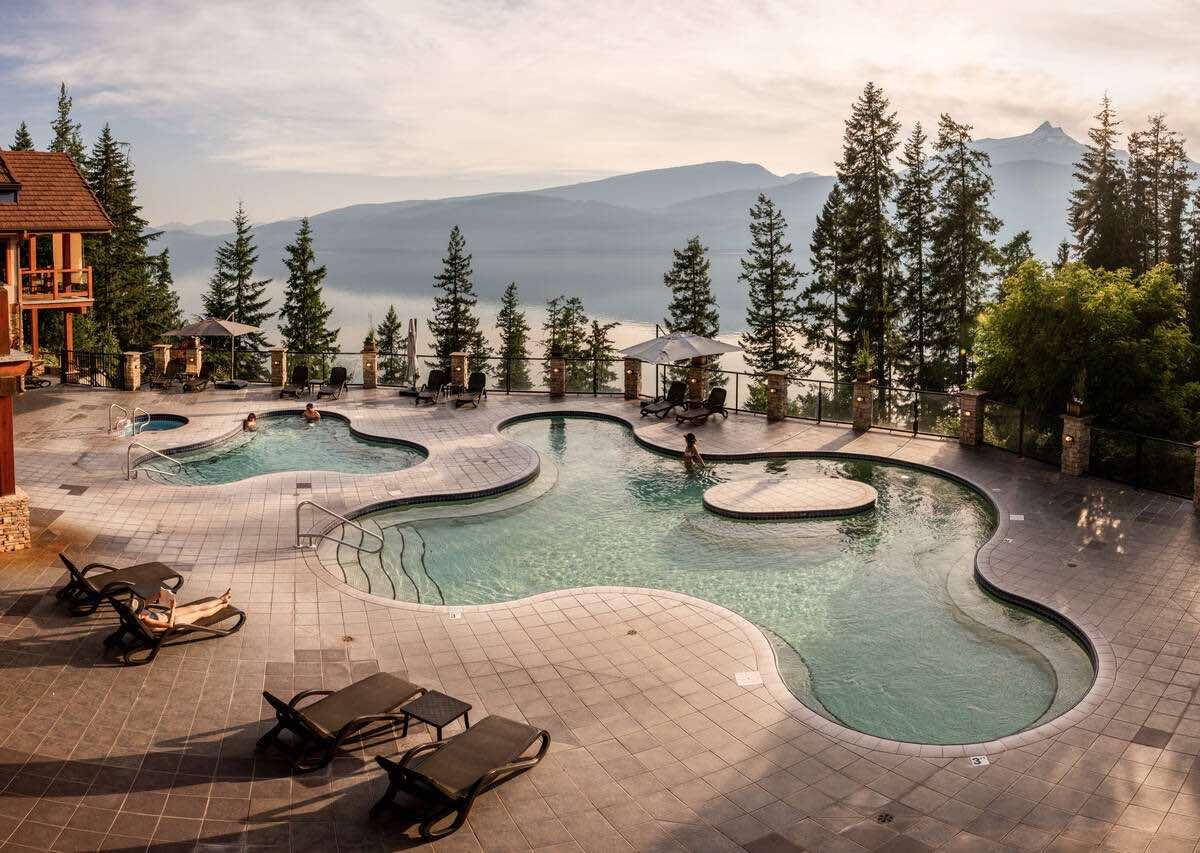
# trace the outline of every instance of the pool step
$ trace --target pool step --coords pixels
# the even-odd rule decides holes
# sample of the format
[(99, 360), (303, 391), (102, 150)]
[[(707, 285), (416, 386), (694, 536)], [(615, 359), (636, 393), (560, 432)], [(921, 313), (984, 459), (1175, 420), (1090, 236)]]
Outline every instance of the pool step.
[(415, 589), (417, 601), (426, 604), (446, 604), (440, 588), (427, 570), (425, 559), (425, 540), (416, 528), (397, 525), (389, 530), (395, 535), (403, 538), (402, 566), (405, 574)]

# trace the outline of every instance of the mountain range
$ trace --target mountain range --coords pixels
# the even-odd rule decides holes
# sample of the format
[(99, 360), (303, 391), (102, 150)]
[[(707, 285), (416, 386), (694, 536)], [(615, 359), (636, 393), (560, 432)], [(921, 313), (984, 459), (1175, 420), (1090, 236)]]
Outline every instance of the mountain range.
[[(667, 299), (661, 276), (671, 261), (671, 251), (698, 233), (711, 251), (712, 274), (725, 328), (741, 328), (745, 306), (744, 287), (737, 282), (738, 260), (748, 244), (748, 211), (761, 191), (770, 195), (786, 216), (797, 265), (806, 269), (811, 229), (834, 178), (812, 172), (777, 175), (757, 164), (723, 161), (629, 173), (587, 182), (529, 191), (348, 206), (311, 216), (319, 259), (328, 266), (327, 295), (343, 327), (342, 346), (357, 346), (369, 315), (378, 320), (391, 302), (410, 305), (414, 314), (433, 297), (431, 286), (452, 225), (460, 225), (473, 255), (476, 285), (482, 301), (494, 302), (510, 279), (519, 282), (524, 301), (534, 305), (561, 293), (580, 295), (590, 311), (616, 318), (653, 322), (661, 317)], [(999, 240), (1025, 228), (1031, 232), (1036, 253), (1049, 258), (1067, 233), (1066, 214), (1074, 167), (1084, 146), (1048, 121), (1024, 136), (977, 140), (976, 146), (990, 155), (995, 188), (993, 211), (1005, 222)], [(169, 247), (185, 310), (196, 312), (221, 234), (218, 222), (168, 224), (158, 245)], [(280, 297), (283, 248), (295, 233), (296, 220), (284, 220), (255, 227), (263, 274), (276, 277), (274, 296)]]

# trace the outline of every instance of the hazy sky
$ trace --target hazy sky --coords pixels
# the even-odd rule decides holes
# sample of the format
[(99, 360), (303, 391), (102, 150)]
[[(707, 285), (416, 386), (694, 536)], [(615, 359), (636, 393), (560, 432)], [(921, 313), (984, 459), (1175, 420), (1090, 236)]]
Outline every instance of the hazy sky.
[(273, 2), (0, 2), (6, 32), (0, 44), (0, 145), (8, 145), (16, 123), (28, 120), (39, 146), (46, 145), (58, 81), (70, 84), (88, 143), (106, 120), (132, 146), (148, 217), (155, 222), (226, 218), (240, 195), (257, 221), (320, 211), (352, 203), (538, 187), (626, 171), (722, 159), (757, 162), (774, 171), (832, 171), (848, 107), (867, 79), (881, 83), (904, 122), (932, 122), (942, 109), (975, 125), (977, 137), (1024, 134), (1046, 118), (1080, 139), (1106, 88), (1129, 125), (1160, 109), (1189, 139), (1200, 140), (1196, 82), (1200, 77), (1200, 5), (1182, 0), (953, 2), (635, 2)]

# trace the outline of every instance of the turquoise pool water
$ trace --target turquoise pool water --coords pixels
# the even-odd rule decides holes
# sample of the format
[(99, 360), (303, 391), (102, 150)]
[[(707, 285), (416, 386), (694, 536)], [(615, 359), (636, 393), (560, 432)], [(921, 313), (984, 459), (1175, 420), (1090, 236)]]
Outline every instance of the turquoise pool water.
[[(382, 528), (387, 542), (381, 568), (391, 576), (400, 598), (438, 602), (438, 590), (447, 604), (496, 603), (569, 586), (624, 585), (675, 590), (721, 604), (763, 627), (773, 640), (788, 687), (814, 710), (853, 728), (883, 737), (928, 743), (975, 742), (1011, 734), (1058, 715), (1076, 703), (1090, 687), (1093, 669), (1084, 650), (1059, 626), (984, 595), (972, 577), (973, 554), (996, 526), (989, 504), (972, 491), (943, 477), (885, 464), (818, 459), (720, 463), (688, 473), (680, 461), (643, 450), (621, 424), (594, 420), (553, 418), (517, 423), (506, 434), (537, 449), (545, 462), (543, 477), (558, 476), (550, 491), (518, 507), (488, 514), (488, 506), (503, 498), (439, 508), (450, 514), (475, 516), (410, 521), (405, 517), (430, 509), (389, 509), (365, 517)], [(880, 492), (876, 510), (841, 520), (816, 519), (787, 522), (741, 522), (715, 516), (702, 509), (702, 492), (716, 482), (763, 476), (840, 476), (867, 482)], [(357, 553), (341, 548), (345, 571), (364, 571)]]
[(164, 431), (178, 428), (188, 423), (188, 418), (180, 416), (167, 414), (151, 414), (148, 420), (145, 416), (140, 416), (134, 421), (128, 421), (124, 423), (122, 434), (127, 437), (141, 434), (145, 432)]
[(258, 431), (243, 432), (209, 446), (170, 454), (182, 464), (182, 470), (162, 459), (148, 461), (138, 468), (161, 483), (203, 485), (228, 483), (263, 474), (293, 471), (331, 471), (356, 474), (382, 473), (407, 468), (424, 460), (424, 454), (407, 446), (391, 442), (367, 439), (354, 434), (345, 420), (328, 414), (316, 424), (309, 424), (297, 413), (260, 415)]

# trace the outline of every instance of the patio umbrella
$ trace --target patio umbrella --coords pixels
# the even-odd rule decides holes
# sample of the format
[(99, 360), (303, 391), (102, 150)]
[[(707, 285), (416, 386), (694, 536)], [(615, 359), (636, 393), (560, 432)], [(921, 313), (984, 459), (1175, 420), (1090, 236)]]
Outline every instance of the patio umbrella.
[(236, 365), (235, 352), (236, 338), (242, 335), (260, 331), (259, 327), (216, 318), (207, 318), (192, 323), (180, 328), (166, 332), (165, 336), (190, 337), (219, 337), (228, 336), (231, 340), (231, 382), (236, 380)]
[(676, 332), (628, 347), (620, 351), (621, 355), (638, 359), (644, 362), (659, 364), (670, 364), (695, 358), (718, 355), (725, 353), (740, 351), (740, 347), (702, 336), (686, 333)]

